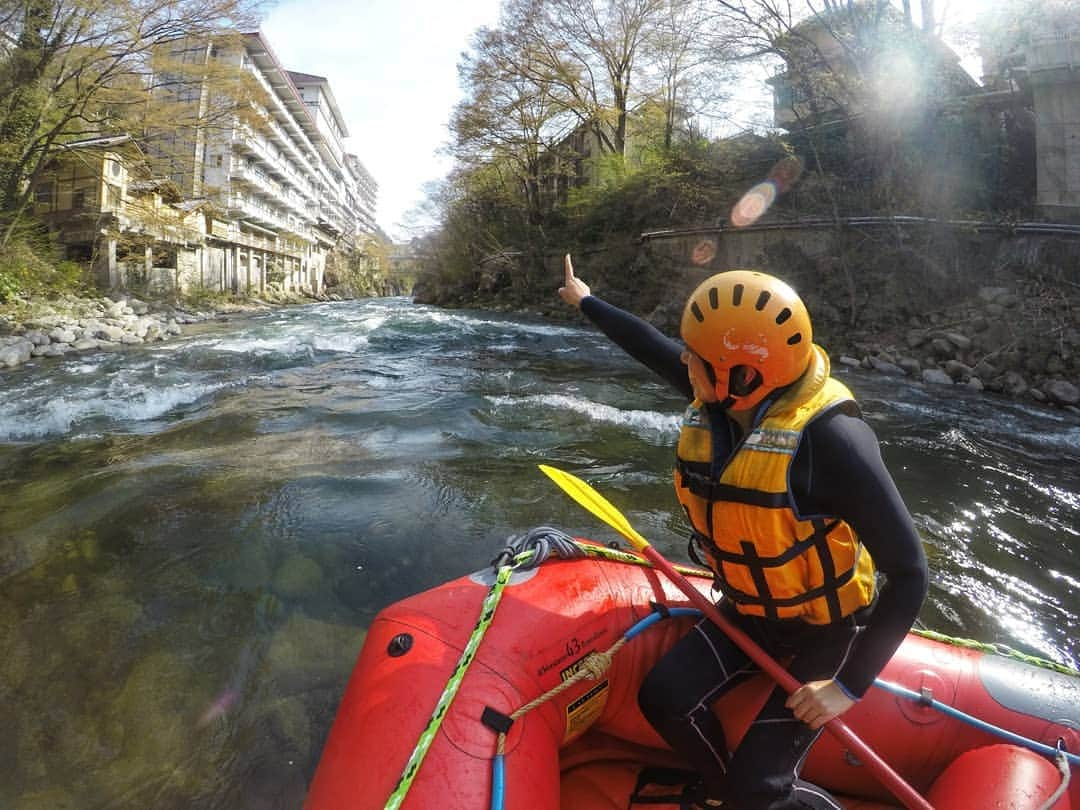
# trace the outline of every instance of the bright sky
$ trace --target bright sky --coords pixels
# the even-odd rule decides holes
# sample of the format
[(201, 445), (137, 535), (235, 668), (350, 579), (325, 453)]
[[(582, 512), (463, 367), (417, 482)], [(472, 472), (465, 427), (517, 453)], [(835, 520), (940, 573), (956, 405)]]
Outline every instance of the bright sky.
[(401, 225), (408, 210), (423, 200), (423, 184), (446, 176), (450, 160), (438, 153), (448, 138), (447, 124), (452, 108), (461, 97), (456, 67), (473, 31), (482, 26), (494, 27), (498, 21), (500, 0), (280, 0), (263, 22), (262, 30), (284, 68), (327, 77), (349, 132), (345, 148), (358, 156), (379, 185), (376, 221), (393, 239), (408, 239)]
[[(261, 27), (284, 68), (327, 77), (350, 134), (345, 147), (360, 158), (379, 184), (377, 221), (394, 240), (410, 237), (403, 227), (407, 212), (423, 200), (423, 185), (446, 175), (451, 162), (439, 152), (448, 139), (447, 124), (452, 108), (461, 97), (456, 67), (473, 31), (479, 27), (497, 25), (501, 0), (278, 0)], [(936, 0), (939, 16), (944, 12), (946, 21), (967, 20), (994, 0)], [(977, 71), (965, 60), (968, 71)]]

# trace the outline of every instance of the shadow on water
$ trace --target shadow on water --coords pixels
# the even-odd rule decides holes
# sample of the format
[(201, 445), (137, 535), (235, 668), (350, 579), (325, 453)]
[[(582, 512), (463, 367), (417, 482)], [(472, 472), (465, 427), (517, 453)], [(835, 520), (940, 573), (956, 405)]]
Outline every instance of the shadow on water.
[[(617, 538), (553, 487), (535, 468), (547, 462), (579, 473), (604, 492), (664, 554), (684, 560), (686, 528), (670, 490), (671, 453), (682, 403), (590, 331), (475, 313), (444, 313), (394, 299), (289, 309), (204, 331), (162, 349), (145, 347), (101, 361), (79, 358), (79, 367), (40, 363), (2, 381), (18, 411), (0, 417), (0, 674), (0, 808), (298, 808), (367, 627), (389, 602), (487, 565), (510, 535), (544, 523), (607, 542)], [(1071, 555), (1080, 522), (1080, 427), (1060, 414), (959, 395), (943, 401), (939, 392), (855, 374), (850, 378), (924, 538), (933, 567), (933, 586), (922, 619), (936, 629), (1017, 646), (1075, 666), (1080, 576)], [(69, 403), (56, 420), (34, 420), (54, 395)], [(100, 400), (78, 402), (80, 378)], [(176, 388), (206, 392), (194, 398), (170, 397)]]

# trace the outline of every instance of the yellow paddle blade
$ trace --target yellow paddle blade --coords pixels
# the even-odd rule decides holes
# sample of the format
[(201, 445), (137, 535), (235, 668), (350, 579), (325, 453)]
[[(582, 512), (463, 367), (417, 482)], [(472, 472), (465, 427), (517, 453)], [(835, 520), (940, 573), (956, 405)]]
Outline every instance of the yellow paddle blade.
[(650, 546), (649, 542), (634, 529), (626, 518), (618, 509), (586, 482), (570, 473), (541, 463), (538, 467), (576, 502), (606, 523), (629, 541), (636, 550), (641, 551)]

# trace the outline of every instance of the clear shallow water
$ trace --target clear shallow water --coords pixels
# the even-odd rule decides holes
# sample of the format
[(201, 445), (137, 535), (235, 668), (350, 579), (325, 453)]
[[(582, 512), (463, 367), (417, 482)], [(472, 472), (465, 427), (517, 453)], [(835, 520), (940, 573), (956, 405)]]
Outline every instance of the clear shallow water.
[[(393, 298), (287, 309), (211, 327), (173, 342), (28, 366), (0, 378), (0, 724), (0, 808), (299, 807), (363, 635), (375, 612), (396, 599), (486, 565), (508, 535), (544, 523), (607, 541), (614, 535), (562, 495), (535, 468), (543, 461), (580, 473), (611, 498), (665, 554), (683, 557), (685, 526), (675, 513), (668, 475), (681, 401), (592, 330), (480, 313), (440, 311)], [(857, 393), (926, 543), (934, 581), (921, 619), (933, 629), (1008, 644), (1076, 667), (1080, 584), (1080, 421), (1071, 414), (839, 370)]]

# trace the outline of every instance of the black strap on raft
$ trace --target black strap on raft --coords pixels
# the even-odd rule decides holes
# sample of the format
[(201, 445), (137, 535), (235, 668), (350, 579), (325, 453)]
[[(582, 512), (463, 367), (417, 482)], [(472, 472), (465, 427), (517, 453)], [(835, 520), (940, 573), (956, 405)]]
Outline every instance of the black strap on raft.
[(663, 620), (669, 619), (671, 615), (670, 611), (665, 604), (653, 601), (650, 601), (650, 605), (651, 609), (659, 614)]
[(699, 775), (692, 771), (671, 768), (647, 767), (640, 771), (633, 793), (630, 798), (629, 807), (652, 805), (677, 805), (680, 810), (692, 810), (702, 798), (703, 788)]
[(506, 734), (508, 733), (514, 721), (511, 717), (489, 706), (485, 706), (481, 718), (482, 723), (493, 730), (497, 733)]

